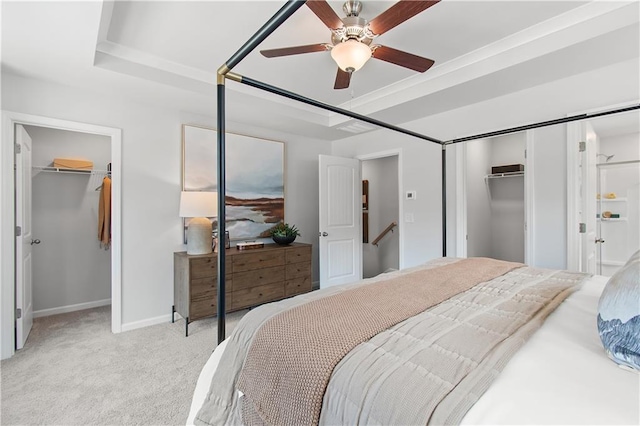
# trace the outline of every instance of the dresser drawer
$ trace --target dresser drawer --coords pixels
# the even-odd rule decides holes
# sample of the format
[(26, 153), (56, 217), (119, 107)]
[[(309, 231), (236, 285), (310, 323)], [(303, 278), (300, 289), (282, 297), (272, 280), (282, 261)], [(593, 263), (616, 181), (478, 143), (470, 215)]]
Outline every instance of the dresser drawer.
[(312, 252), (310, 245), (307, 247), (300, 247), (290, 248), (286, 250), (285, 259), (285, 263), (288, 264), (303, 262), (311, 262)]
[[(196, 279), (208, 277), (217, 277), (217, 257), (203, 257), (199, 258), (190, 259), (190, 271), (191, 279)], [(232, 274), (232, 261), (226, 257), (225, 262), (225, 274), (227, 278), (230, 278)]]
[(307, 277), (288, 280), (285, 283), (285, 296), (288, 297), (293, 296), (299, 294), (310, 292), (312, 290), (312, 286), (311, 277), (307, 275)]
[[(210, 277), (197, 279), (192, 280), (191, 285), (191, 299), (197, 298), (203, 294), (212, 291), (215, 293), (217, 290), (217, 277)], [(233, 290), (233, 280), (227, 278), (225, 282), (225, 287), (226, 293), (231, 293)]]
[(244, 253), (241, 255), (234, 256), (233, 263), (233, 271), (234, 273), (254, 270), (284, 265), (284, 252), (281, 250), (268, 250), (268, 251), (253, 253)]
[(213, 257), (202, 257), (200, 258), (196, 258), (190, 259), (190, 273), (191, 279), (196, 279), (208, 277), (215, 277), (217, 274), (217, 259)]
[(271, 284), (237, 290), (232, 293), (232, 309), (239, 309), (257, 305), (271, 301), (277, 300), (284, 297), (284, 285), (281, 281), (280, 283)]
[(285, 272), (282, 266), (278, 266), (276, 267), (266, 268), (253, 271), (234, 273), (233, 278), (234, 291), (240, 290), (245, 288), (259, 286), (278, 282), (282, 284), (285, 279)]
[(308, 262), (306, 263), (298, 263), (286, 265), (285, 270), (285, 277), (288, 281), (290, 279), (311, 276), (311, 266)]
[[(193, 297), (190, 303), (189, 316), (190, 321), (206, 317), (215, 316), (217, 313), (217, 295), (215, 291), (200, 294), (198, 297)], [(227, 310), (228, 310), (232, 302), (232, 293), (227, 293), (225, 302)]]

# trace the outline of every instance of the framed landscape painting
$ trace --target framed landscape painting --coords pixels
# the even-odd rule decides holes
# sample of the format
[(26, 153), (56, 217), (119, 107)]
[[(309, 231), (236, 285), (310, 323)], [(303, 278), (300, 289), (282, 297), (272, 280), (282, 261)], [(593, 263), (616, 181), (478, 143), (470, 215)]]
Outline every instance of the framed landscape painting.
[[(231, 240), (244, 240), (269, 237), (269, 230), (279, 222), (284, 222), (284, 143), (241, 135), (226, 133), (226, 227)], [(184, 191), (217, 191), (217, 131), (212, 129), (188, 125), (183, 125), (183, 152), (182, 185)]]

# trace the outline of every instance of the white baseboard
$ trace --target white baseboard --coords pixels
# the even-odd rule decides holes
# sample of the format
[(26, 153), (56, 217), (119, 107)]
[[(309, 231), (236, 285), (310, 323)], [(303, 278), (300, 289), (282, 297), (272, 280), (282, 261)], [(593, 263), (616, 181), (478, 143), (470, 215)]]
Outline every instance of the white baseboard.
[(40, 310), (33, 312), (33, 317), (36, 318), (71, 312), (83, 310), (98, 307), (109, 305), (111, 304), (111, 299), (105, 299), (101, 300), (77, 304), (64, 306), (60, 307)]
[(122, 332), (129, 331), (150, 326), (170, 322), (171, 320), (171, 314), (168, 314), (143, 320), (126, 323), (123, 323), (121, 330)]

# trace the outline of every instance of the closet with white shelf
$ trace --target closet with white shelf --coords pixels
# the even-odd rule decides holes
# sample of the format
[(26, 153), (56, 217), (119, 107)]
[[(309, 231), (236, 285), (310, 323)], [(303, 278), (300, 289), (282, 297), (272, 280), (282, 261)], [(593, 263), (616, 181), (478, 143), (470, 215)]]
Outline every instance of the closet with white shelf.
[[(107, 166), (111, 160), (111, 139), (104, 136), (33, 126), (24, 126), (32, 141), (32, 225), (34, 238), (40, 242), (33, 246), (32, 258), (33, 307), (34, 318), (102, 306), (111, 304), (111, 252), (98, 240), (98, 216), (100, 189), (104, 178), (111, 173)], [(54, 167), (53, 160), (58, 157), (73, 158), (82, 158), (92, 161), (95, 168), (90, 170)]]
[(466, 203), (467, 257), (489, 257), (503, 260), (521, 262), (525, 261), (525, 170), (492, 173), (492, 167), (511, 165), (524, 165), (525, 159), (526, 133), (509, 135), (466, 142)]

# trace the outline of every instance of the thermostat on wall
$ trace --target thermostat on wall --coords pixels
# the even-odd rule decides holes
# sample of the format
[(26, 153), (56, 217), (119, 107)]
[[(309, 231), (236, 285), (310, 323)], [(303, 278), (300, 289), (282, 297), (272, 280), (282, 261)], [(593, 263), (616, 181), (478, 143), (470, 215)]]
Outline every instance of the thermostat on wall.
[(406, 199), (411, 200), (417, 199), (416, 198), (417, 196), (416, 191), (407, 191), (406, 194)]

